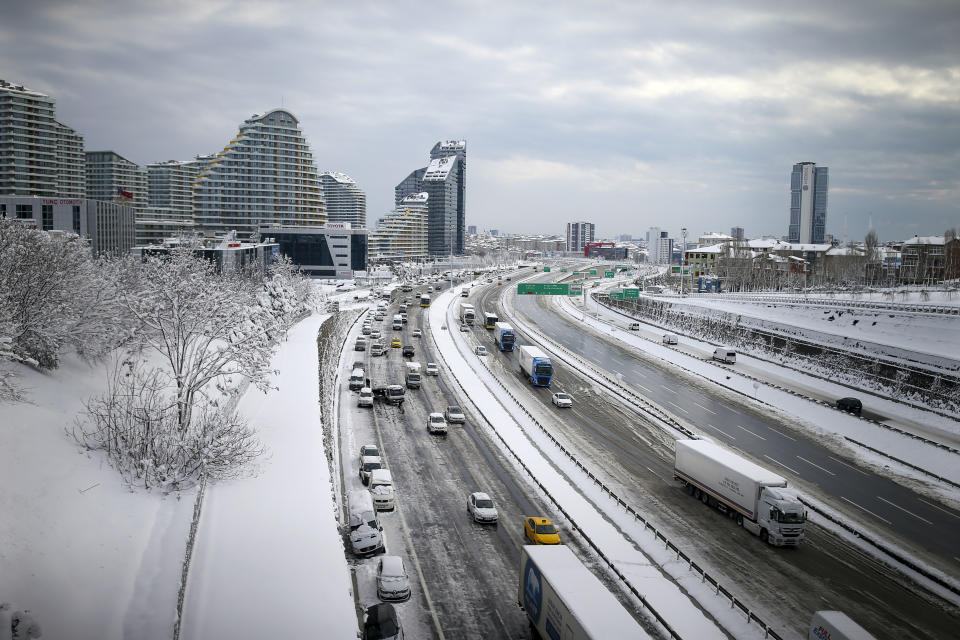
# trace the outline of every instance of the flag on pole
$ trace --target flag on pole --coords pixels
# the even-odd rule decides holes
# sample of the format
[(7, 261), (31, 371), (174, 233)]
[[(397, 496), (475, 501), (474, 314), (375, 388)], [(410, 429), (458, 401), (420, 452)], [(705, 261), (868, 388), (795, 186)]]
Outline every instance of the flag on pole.
[(117, 189), (117, 197), (119, 198), (134, 199), (134, 194), (119, 187)]

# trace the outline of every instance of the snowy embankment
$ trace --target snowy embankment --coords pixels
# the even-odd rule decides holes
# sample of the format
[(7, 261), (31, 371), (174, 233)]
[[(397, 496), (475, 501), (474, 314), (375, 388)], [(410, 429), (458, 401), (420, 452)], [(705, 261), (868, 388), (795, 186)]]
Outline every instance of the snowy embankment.
[(118, 638), (165, 638), (171, 635), (176, 616), (177, 587), (196, 489), (173, 494), (129, 488), (101, 453), (84, 451), (64, 430), (72, 425), (87, 398), (105, 391), (108, 375), (106, 365), (90, 366), (67, 354), (58, 369), (45, 373), (16, 364), (18, 380), (28, 391), (28, 403), (0, 405), (0, 584), (0, 602), (10, 602), (15, 608), (29, 609), (42, 628), (45, 637), (100, 640)]
[(293, 327), (271, 363), (279, 372), (271, 381), (276, 388), (266, 395), (251, 389), (238, 404), (238, 412), (254, 426), (266, 452), (250, 477), (218, 482), (207, 490), (184, 607), (183, 638), (315, 637), (354, 638), (358, 628), (347, 565), (333, 500), (318, 403), (318, 369), (317, 334), (325, 316), (313, 315)]
[[(665, 576), (657, 565), (671, 560), (666, 558), (653, 562), (647, 550), (662, 549), (662, 543), (644, 531), (642, 526), (594, 487), (591, 480), (557, 449), (553, 455), (554, 446), (520, 411), (507, 408), (508, 399), (501, 400), (500, 387), (480, 358), (471, 354), (460, 332), (445, 330), (441, 326), (455, 327), (456, 323), (448, 309), (452, 296), (460, 296), (458, 288), (441, 294), (430, 309), (430, 330), (438, 351), (450, 371), (462, 387), (470, 389), (469, 399), (496, 432), (501, 442), (523, 462), (527, 472), (563, 509), (581, 530), (682, 638), (720, 638), (726, 635), (699, 607), (707, 609), (739, 638), (763, 637), (759, 628), (748, 624), (730, 608), (729, 600), (718, 598), (683, 567), (675, 565), (676, 581)], [(694, 603), (685, 591), (694, 593), (699, 605)]]
[[(874, 467), (890, 469), (905, 477), (920, 481), (937, 495), (953, 502), (960, 502), (960, 492), (954, 486), (932, 481), (929, 476), (863, 448), (848, 444), (847, 437), (881, 451), (889, 451), (898, 458), (956, 483), (960, 483), (960, 465), (956, 454), (873, 424), (837, 410), (829, 405), (818, 403), (757, 381), (750, 377), (736, 373), (736, 367), (758, 371), (769, 370), (772, 377), (776, 372), (775, 366), (740, 354), (735, 367), (721, 367), (708, 360), (714, 346), (684, 337), (682, 346), (700, 355), (692, 355), (624, 330), (622, 323), (624, 318), (601, 306), (600, 319), (585, 314), (565, 299), (558, 306), (572, 319), (627, 346), (664, 361), (667, 366), (672, 366), (742, 394), (747, 400), (764, 405), (763, 410), (775, 412), (797, 425), (799, 429), (828, 438), (853, 456)], [(956, 434), (957, 424), (948, 424), (937, 417), (887, 400), (877, 399), (877, 410), (894, 415), (905, 414), (913, 423), (929, 419), (938, 430)], [(838, 391), (835, 384), (819, 379), (795, 374), (805, 387), (819, 389), (824, 396), (835, 395)]]

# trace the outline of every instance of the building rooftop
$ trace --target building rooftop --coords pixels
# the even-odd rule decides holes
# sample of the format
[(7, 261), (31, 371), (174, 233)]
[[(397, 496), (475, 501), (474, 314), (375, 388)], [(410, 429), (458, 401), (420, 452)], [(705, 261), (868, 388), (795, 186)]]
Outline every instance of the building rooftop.
[(356, 184), (356, 181), (346, 174), (340, 172), (330, 171), (319, 173), (320, 177), (329, 176), (335, 180), (340, 183), (347, 184)]
[(450, 173), (456, 165), (457, 160), (457, 156), (446, 156), (431, 160), (424, 175), (424, 181), (441, 181), (446, 180)]

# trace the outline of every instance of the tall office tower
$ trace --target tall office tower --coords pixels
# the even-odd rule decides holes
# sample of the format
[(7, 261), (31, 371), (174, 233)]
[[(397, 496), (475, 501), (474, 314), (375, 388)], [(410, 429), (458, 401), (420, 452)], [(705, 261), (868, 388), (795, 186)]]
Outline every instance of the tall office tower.
[(595, 224), (586, 222), (569, 222), (566, 226), (566, 251), (571, 252), (583, 252), (586, 244), (594, 242), (595, 232)]
[(414, 170), (395, 187), (395, 206), (399, 206), (402, 200), (407, 196), (423, 192), (423, 178), (426, 171), (426, 167)]
[(87, 198), (107, 202), (119, 202), (130, 205), (133, 209), (135, 216), (139, 216), (147, 208), (147, 172), (135, 163), (112, 151), (87, 151), (86, 155)]
[(370, 235), (369, 244), (369, 256), (372, 261), (423, 261), (429, 257), (428, 242), (428, 193), (422, 192), (404, 197), (399, 205), (378, 222), (377, 227)]
[[(431, 160), (424, 175), (423, 182), (424, 190), (428, 195), (428, 249), (431, 256), (437, 257), (457, 254), (458, 195), (459, 191), (457, 166), (460, 160), (456, 154)], [(462, 230), (460, 236), (462, 242)]]
[(466, 140), (452, 140), (450, 141), (441, 141), (436, 143), (430, 153), (431, 161), (442, 158), (454, 156), (458, 159), (454, 170), (456, 171), (457, 193), (454, 248), (453, 253), (460, 256), (464, 250), (465, 224), (466, 152)]
[(0, 79), (0, 195), (47, 196), (57, 195), (57, 124), (55, 120), (55, 100), (49, 96)]
[(744, 227), (732, 227), (731, 229), (730, 236), (735, 240), (739, 241), (743, 241), (745, 236), (744, 235)]
[(86, 198), (86, 161), (84, 149), (84, 138), (73, 129), (55, 120), (54, 122), (56, 145), (57, 196), (64, 198)]
[(475, 225), (469, 225), (467, 228), (467, 233), (470, 235), (476, 235), (477, 233), (477, 226)]
[(274, 109), (262, 115), (255, 115), (241, 123), (238, 133), (223, 150), (212, 159), (199, 175), (194, 194), (194, 214), (199, 230), (221, 236), (235, 229), (241, 237), (249, 238), (257, 234), (261, 225), (289, 225), (303, 227), (322, 227), (326, 220), (323, 191), (311, 150), (294, 115), (283, 109)]
[(319, 175), (323, 190), (326, 205), (327, 221), (332, 222), (349, 222), (353, 228), (366, 228), (366, 197), (364, 192), (350, 176), (337, 172), (324, 172)]
[(828, 167), (818, 167), (812, 162), (802, 162), (794, 165), (791, 175), (791, 195), (788, 239), (790, 243), (811, 244), (820, 244), (824, 242), (829, 181)]

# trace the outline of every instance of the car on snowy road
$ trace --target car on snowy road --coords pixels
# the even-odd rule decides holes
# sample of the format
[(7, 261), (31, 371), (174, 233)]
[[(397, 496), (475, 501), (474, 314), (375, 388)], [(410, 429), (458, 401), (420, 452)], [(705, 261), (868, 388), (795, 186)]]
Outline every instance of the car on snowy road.
[(486, 493), (480, 492), (475, 492), (470, 495), (468, 499), (467, 510), (476, 522), (485, 523), (496, 523), (498, 520), (498, 513), (491, 498)]
[(572, 407), (573, 402), (572, 397), (568, 394), (560, 392), (553, 394), (551, 398), (552, 403), (556, 406), (562, 408), (568, 408)]

